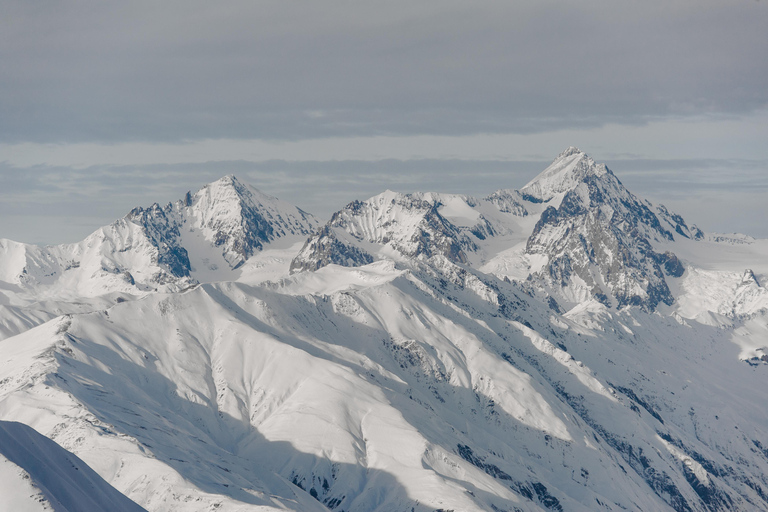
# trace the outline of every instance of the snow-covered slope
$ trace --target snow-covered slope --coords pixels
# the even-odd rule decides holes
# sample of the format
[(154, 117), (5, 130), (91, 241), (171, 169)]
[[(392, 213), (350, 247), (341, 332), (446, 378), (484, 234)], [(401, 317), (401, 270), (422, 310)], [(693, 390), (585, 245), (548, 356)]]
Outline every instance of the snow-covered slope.
[(442, 265), (404, 270), (384, 261), (354, 269), (332, 265), (257, 288), (235, 282), (201, 286), (182, 294), (155, 294), (99, 312), (57, 319), (0, 344), (8, 358), (1, 370), (0, 417), (23, 420), (77, 454), (125, 494), (150, 510), (204, 510), (217, 503), (223, 511), (251, 506), (353, 510), (571, 510), (700, 510), (768, 508), (760, 493), (767, 488), (768, 460), (758, 447), (768, 434), (765, 400), (751, 392), (764, 382), (763, 368), (747, 366), (736, 358), (737, 347), (719, 339), (720, 329), (699, 324), (691, 327), (638, 310), (612, 311), (597, 302), (582, 311), (558, 315), (513, 284), (460, 268), (443, 257)]
[(227, 176), (176, 202), (162, 207), (156, 203), (148, 208), (135, 208), (126, 217), (98, 230), (80, 243), (41, 247), (0, 239), (0, 291), (7, 296), (14, 291), (28, 291), (37, 298), (52, 297), (67, 299), (98, 296), (111, 292), (137, 293), (155, 290), (175, 291), (200, 281), (237, 278), (238, 274), (233, 272), (243, 265), (251, 256), (277, 241), (287, 240), (292, 243), (306, 237), (318, 224), (314, 217), (287, 203), (241, 183), (233, 176)]
[(381, 258), (403, 261), (428, 258), (439, 255), (444, 256), (453, 262), (463, 264), (477, 264), (486, 260), (502, 247), (507, 247), (512, 239), (525, 237), (527, 211), (516, 191), (500, 190), (485, 198), (479, 199), (464, 195), (427, 193), (404, 194), (387, 191), (364, 201), (354, 201), (335, 214), (327, 224), (308, 240), (291, 265), (291, 271), (315, 270), (331, 263), (350, 266), (366, 264)]
[(28, 426), (19, 422), (0, 421), (0, 510), (19, 512), (52, 510), (58, 512), (73, 512), (102, 510), (134, 512), (140, 512), (145, 510), (121, 494), (76, 456), (60, 447), (54, 442), (38, 433)]
[[(608, 305), (637, 305), (653, 311), (659, 303), (671, 304), (674, 300), (666, 281), (666, 276), (679, 277), (685, 271), (676, 256), (670, 251), (660, 253), (653, 248), (656, 243), (674, 240), (675, 236), (659, 219), (653, 211), (653, 205), (632, 195), (605, 165), (599, 165), (575, 148), (569, 148), (546, 170), (524, 188), (524, 193), (553, 204), (544, 210), (527, 242), (526, 254), (537, 257), (539, 268), (532, 268), (532, 278), (573, 305), (593, 297)], [(676, 230), (683, 236), (690, 237), (683, 219), (667, 214), (665, 221), (679, 220)]]
[(99, 229), (79, 243), (42, 247), (0, 239), (0, 340), (60, 314), (87, 311), (102, 308), (117, 301), (130, 300), (152, 291), (179, 291), (201, 282), (237, 279), (244, 272), (253, 274), (254, 266), (262, 267), (269, 257), (257, 258), (249, 265), (251, 258), (266, 250), (280, 252), (304, 240), (318, 224), (313, 216), (287, 203), (239, 182), (234, 176), (227, 176), (176, 202), (162, 207), (156, 203), (148, 208), (135, 208), (127, 216)]
[[(170, 280), (151, 284), (129, 260), (118, 260), (138, 284), (79, 299), (44, 298), (62, 280), (15, 282), (15, 270), (4, 275), (0, 305), (6, 338), (0, 344), (0, 418), (30, 425), (82, 459), (118, 491), (150, 511), (256, 510), (419, 511), (768, 510), (768, 398), (763, 391), (768, 369), (768, 241), (703, 233), (671, 211), (632, 195), (611, 171), (572, 147), (520, 192), (504, 188), (482, 199), (453, 194), (388, 192), (348, 205), (312, 234), (313, 219), (226, 177), (173, 205), (135, 210), (123, 221), (137, 227)], [(7, 242), (5, 262), (19, 258), (19, 245)], [(47, 249), (31, 259), (46, 262)]]
[[(570, 147), (556, 158), (552, 164), (519, 191), (500, 190), (482, 199), (459, 195), (427, 193), (402, 194), (387, 192), (363, 201), (355, 201), (335, 214), (324, 227), (308, 240), (291, 265), (292, 271), (315, 270), (331, 263), (347, 266), (359, 266), (381, 259), (393, 259), (397, 261), (422, 260), (441, 255), (458, 264), (467, 265), (504, 278), (528, 282), (541, 297), (553, 297), (562, 308), (569, 309), (586, 300), (595, 299), (610, 307), (639, 306), (652, 312), (660, 305), (673, 305), (676, 301), (674, 290), (685, 292), (676, 280), (683, 276), (688, 265), (697, 266), (698, 252), (720, 251), (724, 261), (734, 261), (730, 249), (735, 244), (752, 244), (748, 237), (708, 235), (664, 207), (639, 198), (626, 189), (612, 171), (576, 148)], [(756, 265), (766, 251), (757, 251), (738, 271), (742, 273)], [(717, 307), (725, 307), (739, 297), (734, 297)], [(677, 255), (681, 251), (686, 255), (686, 263)]]
[(596, 165), (594, 161), (576, 147), (571, 146), (556, 157), (552, 164), (533, 179), (520, 190), (521, 194), (528, 200), (534, 202), (548, 202), (580, 185), (584, 179), (590, 176), (602, 176), (608, 172), (607, 167), (603, 164)]

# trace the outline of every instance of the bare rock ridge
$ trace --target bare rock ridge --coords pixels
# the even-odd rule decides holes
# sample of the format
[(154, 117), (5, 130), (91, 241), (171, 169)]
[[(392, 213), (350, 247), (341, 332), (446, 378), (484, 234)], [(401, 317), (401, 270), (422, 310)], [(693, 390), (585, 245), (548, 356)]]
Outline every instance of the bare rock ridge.
[(640, 306), (652, 312), (659, 303), (671, 304), (674, 300), (664, 275), (679, 277), (682, 273), (681, 264), (675, 255), (669, 252), (658, 253), (653, 249), (656, 244), (675, 240), (669, 220), (677, 220), (674, 230), (680, 235), (690, 238), (691, 234), (681, 217), (666, 215), (662, 223), (654, 212), (653, 205), (634, 196), (604, 164), (597, 164), (583, 152), (571, 147), (559, 156), (545, 171), (523, 188), (523, 193), (553, 204), (546, 207), (527, 242), (526, 253), (544, 256), (547, 263), (530, 277), (553, 290), (566, 291), (574, 300), (584, 300), (582, 291), (574, 288), (574, 277), (578, 277), (579, 285), (587, 288), (592, 296), (609, 306)]
[(457, 264), (471, 264), (472, 256), (483, 252), (483, 242), (497, 235), (509, 233), (509, 218), (519, 218), (528, 215), (520, 194), (511, 190), (500, 190), (482, 199), (456, 194), (420, 193), (406, 194), (387, 191), (364, 201), (354, 201), (335, 214), (322, 230), (310, 237), (291, 265), (291, 271), (314, 270), (330, 263), (355, 266), (368, 263), (382, 257), (423, 261), (440, 255)]
[(349, 266), (357, 266), (369, 263), (377, 259), (370, 253), (382, 249), (403, 258), (427, 258), (437, 255), (441, 255), (456, 263), (467, 263), (467, 252), (478, 250), (477, 246), (469, 234), (474, 230), (482, 235), (493, 230), (481, 215), (476, 225), (468, 229), (453, 224), (439, 211), (443, 200), (448, 198), (464, 202), (471, 199), (458, 196), (430, 194), (403, 194), (387, 191), (366, 201), (354, 201), (332, 216), (331, 220), (318, 232), (308, 239), (304, 247), (291, 264), (291, 271), (314, 270), (331, 263)]
[(140, 226), (158, 249), (159, 259), (175, 277), (188, 276), (191, 269), (188, 257), (180, 239), (179, 230), (184, 227), (201, 232), (206, 240), (222, 250), (222, 254), (231, 268), (236, 269), (255, 253), (263, 249), (264, 245), (284, 236), (307, 236), (318, 225), (313, 216), (279, 199), (266, 195), (252, 187), (241, 183), (235, 176), (229, 175), (202, 188), (193, 195), (187, 193), (186, 198), (162, 207), (156, 204), (147, 209), (135, 208), (126, 218)]
[(666, 279), (683, 274), (683, 263), (663, 245), (680, 237), (697, 240), (705, 236), (694, 226), (688, 226), (682, 217), (634, 196), (604, 164), (598, 164), (577, 148), (569, 147), (546, 169), (520, 190), (501, 189), (483, 198), (454, 194), (385, 192), (364, 201), (354, 201), (336, 213), (321, 229), (314, 216), (227, 176), (171, 204), (134, 208), (126, 217), (100, 229), (80, 243), (42, 248), (0, 240), (4, 248), (4, 280), (32, 289), (76, 287), (77, 296), (97, 296), (106, 292), (135, 293), (160, 289), (181, 290), (211, 277), (204, 271), (215, 270), (220, 280), (241, 267), (248, 259), (279, 239), (307, 240), (290, 265), (291, 272), (312, 271), (328, 265), (359, 266), (381, 259), (395, 259), (400, 264), (424, 262), (439, 256), (455, 264), (479, 268), (511, 240), (525, 239), (520, 255), (532, 262), (526, 274), (515, 277), (561, 302), (574, 304), (591, 297), (610, 307), (638, 306), (652, 312), (660, 303), (671, 304), (674, 300)]

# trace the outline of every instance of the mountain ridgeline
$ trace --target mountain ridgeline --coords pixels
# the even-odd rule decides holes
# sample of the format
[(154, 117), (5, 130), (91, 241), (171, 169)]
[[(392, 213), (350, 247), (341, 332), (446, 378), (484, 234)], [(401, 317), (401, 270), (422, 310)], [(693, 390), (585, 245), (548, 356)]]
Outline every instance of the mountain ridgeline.
[(66, 296), (70, 291), (76, 296), (94, 297), (110, 292), (139, 293), (156, 290), (177, 291), (207, 280), (212, 272), (220, 279), (235, 278), (237, 270), (252, 256), (270, 244), (308, 236), (319, 224), (313, 216), (279, 199), (264, 194), (230, 175), (203, 187), (194, 194), (189, 193), (182, 199), (162, 207), (156, 203), (147, 208), (138, 207), (110, 225), (101, 228), (79, 243), (40, 247), (0, 239), (0, 254), (4, 254), (3, 263), (4, 280), (38, 292), (43, 290), (55, 296)]
[[(138, 208), (78, 243), (40, 247), (0, 239), (0, 420), (8, 434), (8, 449), (0, 454), (0, 510), (69, 510), (69, 504), (110, 502), (115, 510), (174, 512), (315, 511), (320, 512), (557, 511), (768, 511), (768, 346), (768, 241), (745, 236), (704, 233), (678, 215), (630, 193), (612, 171), (572, 146), (520, 190), (500, 189), (484, 197), (428, 192), (387, 192), (348, 204), (323, 224), (300, 209), (227, 176), (165, 206)], [(24, 451), (23, 439), (34, 439), (33, 451)]]
[(519, 191), (502, 190), (481, 199), (451, 194), (402, 194), (386, 192), (365, 201), (355, 201), (336, 213), (324, 227), (310, 238), (291, 264), (291, 271), (315, 270), (331, 263), (346, 266), (360, 266), (395, 254), (405, 259), (427, 260), (440, 254), (455, 263), (464, 265), (481, 264), (493, 255), (494, 238), (507, 235), (516, 229), (518, 218), (527, 216), (530, 209), (538, 214), (538, 219), (525, 244), (525, 256), (541, 256), (544, 261), (538, 268), (532, 268), (526, 279), (533, 285), (572, 304), (592, 296), (609, 307), (638, 306), (653, 312), (660, 302), (670, 305), (674, 300), (666, 281), (666, 276), (681, 277), (684, 268), (674, 253), (653, 248), (661, 243), (674, 241), (676, 236), (696, 240), (703, 238), (703, 233), (694, 226), (689, 227), (682, 218), (633, 195), (605, 165), (596, 163), (583, 152), (571, 147), (557, 157), (549, 167)]

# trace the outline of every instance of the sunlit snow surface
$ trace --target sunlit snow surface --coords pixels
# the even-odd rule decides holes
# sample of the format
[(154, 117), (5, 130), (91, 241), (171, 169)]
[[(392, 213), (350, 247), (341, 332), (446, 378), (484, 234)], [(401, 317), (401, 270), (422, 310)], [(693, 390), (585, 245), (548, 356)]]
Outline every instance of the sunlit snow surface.
[[(675, 252), (686, 270), (678, 277), (665, 276), (676, 301), (653, 310), (607, 307), (574, 279), (564, 291), (546, 288), (563, 308), (550, 304), (528, 277), (546, 266), (545, 256), (526, 253), (526, 242), (547, 204), (524, 200), (518, 192), (502, 190), (482, 200), (458, 195), (384, 193), (339, 214), (338, 234), (375, 255), (375, 262), (353, 268), (330, 264), (311, 272), (290, 272), (291, 261), (305, 246), (301, 236), (272, 241), (233, 270), (227, 255), (200, 230), (181, 233), (193, 271), (186, 285), (157, 290), (101, 279), (76, 286), (101, 286), (75, 300), (42, 276), (27, 284), (17, 278), (37, 249), (5, 241), (0, 289), (0, 419), (23, 422), (79, 457), (112, 486), (149, 511), (330, 510), (359, 511), (510, 510), (768, 510), (768, 365), (758, 359), (767, 351), (768, 243), (741, 236), (706, 235), (703, 240), (654, 240), (655, 250)], [(455, 227), (442, 232), (465, 238), (466, 264), (442, 254), (408, 256), (433, 207)], [(555, 201), (578, 182), (580, 152), (570, 150), (522, 191)], [(0, 459), (0, 474), (21, 474), (9, 461)], [(18, 486), (19, 496), (32, 496), (35, 488)]]

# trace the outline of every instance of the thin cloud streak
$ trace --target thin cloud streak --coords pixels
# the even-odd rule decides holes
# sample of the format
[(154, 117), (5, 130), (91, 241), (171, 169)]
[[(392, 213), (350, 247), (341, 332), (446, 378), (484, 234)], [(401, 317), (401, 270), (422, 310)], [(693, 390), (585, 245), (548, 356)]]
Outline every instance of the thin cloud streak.
[(290, 161), (338, 161), (351, 160), (374, 161), (386, 159), (410, 160), (421, 159), (459, 159), (477, 161), (549, 160), (569, 145), (576, 145), (599, 160), (636, 158), (665, 159), (704, 158), (715, 159), (768, 159), (768, 146), (764, 142), (768, 134), (768, 109), (740, 119), (706, 116), (689, 119), (672, 119), (650, 123), (642, 126), (612, 125), (586, 130), (563, 129), (539, 134), (481, 134), (469, 136), (444, 136), (430, 135), (414, 136), (344, 137), (290, 141), (263, 139), (227, 139), (192, 141), (181, 143), (119, 143), (40, 144), (36, 143), (0, 144), (0, 160), (11, 166), (24, 167), (42, 165), (86, 168), (97, 165), (137, 165), (197, 163), (234, 160), (255, 161), (281, 160)]
[[(241, 180), (324, 218), (353, 200), (367, 198), (388, 189), (402, 192), (433, 191), (465, 194), (482, 197), (500, 188), (520, 188), (549, 164), (548, 160), (534, 161), (402, 160), (389, 159), (377, 161), (315, 161), (295, 162), (276, 160), (261, 162), (234, 161), (136, 166), (95, 166), (84, 169), (50, 166), (23, 168), (0, 165), (0, 179), (5, 185), (0, 192), (0, 237), (33, 243), (60, 243), (80, 240), (97, 228), (125, 215), (131, 208), (155, 202), (162, 204), (180, 199), (187, 190), (194, 190), (226, 174), (236, 174)], [(768, 215), (768, 160), (706, 159), (662, 160), (635, 159), (631, 160), (607, 160), (608, 165), (632, 192), (656, 202), (664, 204), (707, 231), (729, 232), (738, 231), (768, 239), (768, 228), (763, 221)]]

